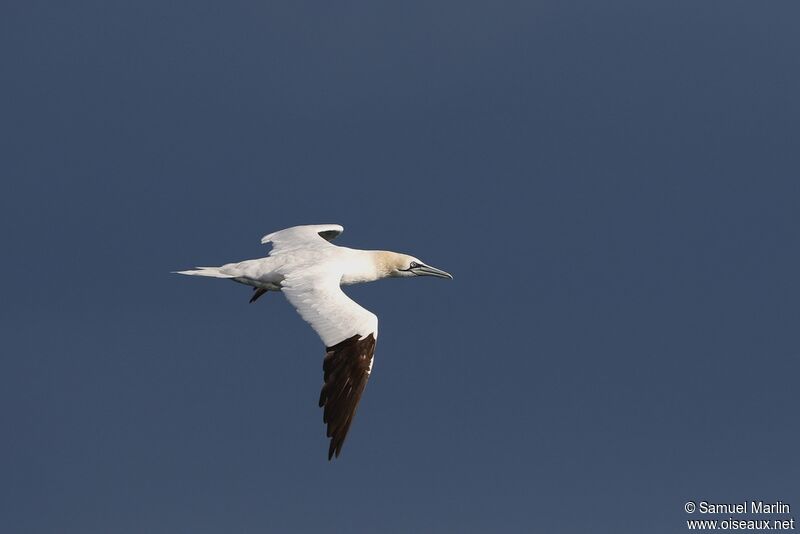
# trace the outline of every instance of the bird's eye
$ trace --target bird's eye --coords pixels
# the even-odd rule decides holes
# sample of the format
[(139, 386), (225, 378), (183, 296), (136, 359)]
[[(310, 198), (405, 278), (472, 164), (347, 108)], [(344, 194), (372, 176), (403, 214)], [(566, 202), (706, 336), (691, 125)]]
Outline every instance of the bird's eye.
[(416, 262), (411, 262), (409, 268), (409, 269), (413, 269), (419, 267), (419, 264)]

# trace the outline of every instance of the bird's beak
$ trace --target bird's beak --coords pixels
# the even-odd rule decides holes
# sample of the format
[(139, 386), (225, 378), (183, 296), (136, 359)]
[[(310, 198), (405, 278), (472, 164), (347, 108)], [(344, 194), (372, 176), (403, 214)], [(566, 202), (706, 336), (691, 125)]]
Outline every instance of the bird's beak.
[(425, 265), (421, 265), (411, 270), (415, 275), (420, 276), (432, 276), (450, 279), (454, 279), (452, 275), (444, 271), (430, 266)]

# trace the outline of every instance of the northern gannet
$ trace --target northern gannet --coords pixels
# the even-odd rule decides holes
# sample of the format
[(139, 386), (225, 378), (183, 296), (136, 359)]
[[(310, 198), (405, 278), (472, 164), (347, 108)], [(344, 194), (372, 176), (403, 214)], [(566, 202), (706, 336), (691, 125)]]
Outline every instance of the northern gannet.
[(333, 224), (297, 226), (266, 235), (261, 240), (262, 244), (272, 243), (272, 248), (267, 257), (231, 263), (218, 267), (198, 267), (194, 270), (176, 271), (180, 274), (228, 279), (254, 287), (253, 302), (268, 291), (281, 291), (327, 346), (323, 364), (324, 380), (318, 406), (324, 407), (323, 422), (327, 424), (327, 435), (330, 439), (328, 458), (338, 457), (371, 371), (377, 336), (378, 317), (348, 297), (339, 286), (374, 281), (389, 277), (432, 276), (453, 279), (449, 273), (427, 265), (413, 256), (385, 251), (368, 251), (336, 246), (330, 242), (344, 231), (342, 226)]

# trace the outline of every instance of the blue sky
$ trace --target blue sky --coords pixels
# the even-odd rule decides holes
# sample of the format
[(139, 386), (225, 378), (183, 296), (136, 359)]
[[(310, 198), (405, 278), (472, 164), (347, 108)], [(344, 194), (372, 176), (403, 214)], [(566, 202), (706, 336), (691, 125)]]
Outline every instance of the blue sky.
[[(684, 501), (782, 500), (800, 508), (797, 413), (800, 302), (798, 100), (798, 8), (793, 3), (699, 2), (348, 2), (337, 6), (310, 2), (9, 2), (0, 16), (2, 189), (0, 215), (3, 231), (0, 382), (0, 497), (0, 530), (19, 533), (414, 532), (675, 532), (685, 528)], [(344, 224), (343, 246), (404, 251), (455, 274), (455, 280), (392, 280), (348, 289), (348, 293), (381, 318), (375, 368), (341, 458), (329, 464), (318, 396), (322, 378), (323, 345), (280, 295), (270, 294), (250, 306), (248, 289), (222, 281), (179, 278), (168, 271), (263, 256), (262, 235), (297, 223)]]

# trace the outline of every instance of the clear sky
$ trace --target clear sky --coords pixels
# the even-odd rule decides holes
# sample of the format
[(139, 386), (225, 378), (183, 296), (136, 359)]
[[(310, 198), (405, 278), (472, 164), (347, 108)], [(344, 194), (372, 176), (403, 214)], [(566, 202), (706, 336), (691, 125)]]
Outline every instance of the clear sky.
[[(0, 329), (0, 531), (17, 534), (412, 532), (672, 533), (685, 531), (685, 501), (783, 500), (799, 511), (800, 213), (800, 3), (749, 1), (473, 2), (57, 1), (7, 0), (0, 8), (0, 223), (2, 230)], [(224, 281), (182, 278), (168, 271), (262, 256), (261, 235), (295, 224), (344, 224), (343, 246), (405, 251), (454, 274), (455, 279), (389, 280), (347, 290), (381, 319), (374, 371), (341, 457), (329, 464), (318, 396), (322, 378), (323, 344), (279, 294), (248, 304), (249, 289)]]

